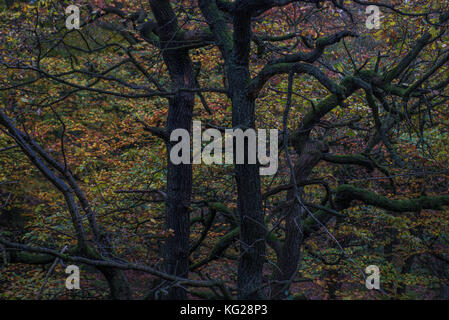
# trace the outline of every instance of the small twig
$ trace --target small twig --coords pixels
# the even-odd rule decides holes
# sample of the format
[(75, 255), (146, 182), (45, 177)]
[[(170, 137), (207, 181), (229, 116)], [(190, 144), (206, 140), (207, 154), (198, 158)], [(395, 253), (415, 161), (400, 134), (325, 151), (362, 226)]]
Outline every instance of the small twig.
[(170, 138), (168, 133), (166, 129), (165, 128), (155, 127), (150, 126), (143, 121), (143, 120), (136, 118), (136, 121), (140, 123), (144, 126), (144, 130), (149, 132), (155, 136), (156, 136), (162, 139), (167, 142), (169, 139)]
[(1, 152), (7, 151), (11, 149), (17, 148), (20, 146), (16, 145), (12, 145), (14, 146), (11, 146), (0, 149), (0, 153)]
[(158, 194), (163, 197), (164, 200), (168, 199), (167, 198), (167, 194), (164, 192), (160, 190), (155, 189), (145, 190), (123, 190), (122, 189), (114, 191), (114, 193), (133, 194), (154, 194), (154, 193)]

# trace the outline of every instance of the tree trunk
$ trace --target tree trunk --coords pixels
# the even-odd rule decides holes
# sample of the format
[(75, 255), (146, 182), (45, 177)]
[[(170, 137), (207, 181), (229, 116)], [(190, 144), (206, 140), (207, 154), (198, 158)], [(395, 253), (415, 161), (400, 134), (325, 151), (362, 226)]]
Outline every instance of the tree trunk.
[[(240, 219), (240, 248), (241, 252), (238, 269), (238, 295), (239, 299), (259, 299), (264, 297), (261, 292), (262, 282), (262, 270), (265, 259), (266, 231), (263, 215), (259, 168), (258, 164), (247, 164), (247, 159), (248, 141), (245, 141), (245, 164), (235, 164), (235, 173), (238, 196), (238, 208)], [(239, 69), (229, 73), (230, 82), (233, 83), (232, 88), (233, 128), (237, 127), (254, 128), (254, 102), (249, 98), (248, 94), (245, 90), (245, 81), (248, 75), (245, 70)]]
[[(232, 34), (224, 17), (214, 1), (199, 0), (200, 8), (207, 21), (225, 60), (226, 77), (229, 89), (229, 93), (232, 103), (232, 123), (234, 128), (238, 127), (242, 129), (255, 127), (254, 117), (255, 105), (255, 99), (250, 92), (249, 86), (251, 79), (249, 71), (249, 58), (251, 38), (251, 13), (244, 10), (236, 10), (232, 16), (234, 29)], [(263, 298), (262, 290), (262, 270), (265, 259), (266, 231), (263, 216), (259, 169), (258, 164), (235, 164), (235, 170), (236, 182), (238, 194), (238, 209), (240, 217), (240, 245), (241, 251), (238, 270), (238, 299), (256, 299)]]
[[(190, 225), (189, 221), (192, 184), (192, 164), (184, 164), (174, 165), (170, 160), (170, 152), (172, 145), (168, 141), (167, 146), (168, 165), (167, 180), (166, 221), (166, 229), (169, 233), (164, 248), (164, 259), (165, 271), (169, 274), (187, 278), (189, 267), (189, 243)], [(177, 41), (182, 34), (179, 30), (178, 22), (168, 0), (150, 0), (151, 7), (158, 24), (158, 33), (164, 61), (168, 68), (172, 84), (172, 90), (176, 91), (182, 88), (195, 88), (194, 74), (188, 50), (177, 47)], [(192, 115), (194, 103), (194, 93), (185, 91), (178, 91), (177, 95), (170, 99), (167, 123), (167, 129), (169, 136), (174, 129), (185, 129), (191, 132)], [(165, 299), (186, 299), (186, 293), (184, 289), (177, 287), (171, 287)]]
[(118, 269), (102, 267), (98, 267), (98, 269), (105, 277), (110, 289), (110, 294), (109, 298), (113, 300), (131, 300), (132, 298), (131, 291), (129, 286), (128, 281), (123, 271)]
[[(279, 270), (275, 274), (275, 279), (277, 283), (273, 286), (272, 293), (272, 298), (277, 299), (286, 298), (291, 282), (294, 278), (298, 270), (298, 266), (300, 261), (300, 251), (303, 240), (302, 219), (307, 213), (305, 209), (296, 203), (289, 211), (285, 219), (285, 229), (286, 234), (284, 243), (281, 252), (278, 263)], [(295, 179), (298, 184), (308, 178), (311, 173), (313, 168), (317, 165), (321, 158), (321, 153), (327, 149), (323, 143), (318, 141), (308, 141), (305, 145), (298, 160), (296, 161), (294, 169)], [(294, 193), (292, 189), (287, 195), (287, 200), (294, 200)], [(303, 187), (298, 189), (302, 193)]]
[(261, 203), (259, 168), (255, 165), (236, 165), (235, 171), (238, 194), (238, 205), (240, 216), (240, 220), (241, 230), (240, 234), (241, 252), (238, 269), (238, 293), (239, 299), (259, 299), (264, 297), (261, 291), (262, 285), (262, 271), (265, 258), (265, 254), (266, 230), (264, 224), (263, 213)]
[[(262, 289), (262, 270), (265, 259), (266, 231), (263, 216), (259, 168), (258, 164), (247, 164), (248, 142), (245, 140), (245, 164), (235, 164), (236, 183), (238, 194), (238, 207), (240, 218), (240, 246), (241, 250), (238, 269), (238, 299), (258, 299), (263, 298)], [(250, 78), (249, 67), (250, 21), (250, 17), (237, 15), (234, 19), (234, 47), (232, 58), (227, 60), (227, 74), (232, 103), (232, 119), (233, 127), (250, 128), (255, 128), (255, 101), (250, 95), (248, 86)]]

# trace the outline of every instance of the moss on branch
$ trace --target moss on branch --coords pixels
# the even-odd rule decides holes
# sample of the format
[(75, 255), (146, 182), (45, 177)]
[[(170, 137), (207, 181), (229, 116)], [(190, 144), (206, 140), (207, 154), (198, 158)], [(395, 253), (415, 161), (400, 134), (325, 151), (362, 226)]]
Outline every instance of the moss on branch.
[(395, 212), (413, 212), (425, 209), (441, 210), (445, 206), (449, 206), (449, 195), (437, 196), (423, 196), (418, 198), (410, 199), (393, 200), (365, 189), (355, 187), (351, 185), (342, 185), (337, 188), (334, 202), (338, 209), (343, 209), (348, 208), (353, 200), (361, 201), (366, 204), (374, 206)]

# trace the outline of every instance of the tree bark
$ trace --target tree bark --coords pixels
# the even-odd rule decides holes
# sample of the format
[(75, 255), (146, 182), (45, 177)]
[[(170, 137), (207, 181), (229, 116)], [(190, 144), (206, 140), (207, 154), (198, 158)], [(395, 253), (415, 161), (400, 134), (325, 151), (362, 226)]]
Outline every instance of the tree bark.
[[(168, 69), (171, 78), (172, 90), (178, 93), (169, 100), (169, 106), (167, 122), (167, 131), (169, 136), (174, 129), (185, 129), (191, 132), (192, 115), (194, 103), (194, 92), (177, 91), (182, 88), (195, 88), (194, 74), (188, 49), (180, 48), (177, 41), (183, 35), (179, 28), (176, 16), (168, 0), (151, 0), (150, 4), (158, 25), (157, 32), (160, 39), (160, 44), (164, 61)], [(170, 152), (172, 145), (167, 141), (167, 154), (168, 158), (166, 214), (166, 229), (169, 233), (164, 248), (164, 261), (165, 271), (169, 274), (187, 278), (189, 267), (189, 243), (190, 225), (189, 221), (192, 184), (192, 164), (184, 164), (174, 165), (170, 160)], [(186, 299), (186, 293), (183, 288), (171, 287), (165, 299)]]
[[(243, 129), (255, 127), (255, 98), (250, 89), (249, 57), (251, 38), (251, 13), (244, 10), (235, 10), (232, 17), (234, 29), (232, 33), (224, 16), (217, 6), (216, 1), (199, 0), (199, 5), (225, 61), (226, 76), (229, 88), (229, 94), (232, 104), (232, 123), (234, 128), (238, 127)], [(235, 164), (235, 173), (238, 196), (238, 209), (240, 217), (240, 245), (241, 251), (238, 269), (238, 299), (255, 299), (264, 298), (262, 290), (263, 281), (262, 272), (265, 259), (266, 235), (266, 230), (263, 216), (259, 169), (258, 164)], [(247, 142), (244, 149), (247, 150)]]
[[(264, 297), (262, 290), (262, 272), (265, 259), (266, 231), (263, 215), (259, 168), (258, 164), (247, 164), (248, 141), (245, 141), (245, 164), (235, 164), (235, 171), (238, 196), (238, 208), (240, 216), (240, 246), (241, 250), (238, 269), (238, 299), (260, 299)], [(250, 75), (249, 70), (249, 58), (251, 34), (251, 26), (250, 15), (243, 14), (234, 16), (234, 47), (232, 55), (227, 64), (227, 73), (231, 95), (232, 105), (232, 119), (233, 127), (255, 128), (255, 102), (249, 90)]]
[(103, 275), (106, 279), (110, 290), (109, 298), (113, 300), (128, 300), (132, 299), (131, 291), (129, 285), (128, 281), (123, 271), (118, 269), (105, 267), (97, 267), (98, 269)]
[[(276, 282), (272, 289), (272, 298), (277, 299), (286, 298), (290, 285), (297, 272), (301, 256), (300, 254), (303, 241), (303, 235), (302, 220), (304, 215), (306, 215), (306, 209), (295, 203), (294, 207), (290, 208), (285, 219), (285, 240), (282, 247), (278, 263), (279, 270), (276, 271), (275, 276)], [(323, 143), (318, 141), (308, 141), (305, 145), (298, 160), (296, 161), (294, 169), (295, 179), (298, 184), (301, 184), (301, 181), (307, 180), (313, 169), (321, 159), (322, 152), (327, 149)], [(288, 192), (287, 197), (288, 201), (294, 200), (294, 194), (293, 189)], [(302, 193), (303, 187), (298, 190)]]

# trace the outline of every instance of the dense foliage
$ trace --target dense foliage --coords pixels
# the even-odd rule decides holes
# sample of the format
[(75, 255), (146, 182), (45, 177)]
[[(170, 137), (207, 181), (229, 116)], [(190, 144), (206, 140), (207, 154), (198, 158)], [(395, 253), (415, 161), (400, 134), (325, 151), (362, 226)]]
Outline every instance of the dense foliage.
[[(0, 3), (0, 299), (104, 299), (197, 299), (265, 298), (280, 299), (449, 299), (449, 110), (449, 2), (433, 0), (385, 1), (338, 0), (328, 1), (247, 0), (53, 1), (5, 1)], [(167, 138), (175, 128), (191, 129), (192, 120), (200, 120), (205, 127), (224, 129), (234, 127), (279, 129), (279, 171), (273, 176), (259, 176), (258, 165), (171, 165), (166, 156), (172, 146)], [(81, 266), (81, 291), (65, 289), (65, 265)], [(368, 290), (365, 286), (365, 267), (376, 264), (380, 270), (381, 290)], [(67, 29), (65, 8), (73, 3), (81, 7), (81, 29)], [(382, 14), (379, 29), (367, 29), (366, 6), (377, 3)]]

